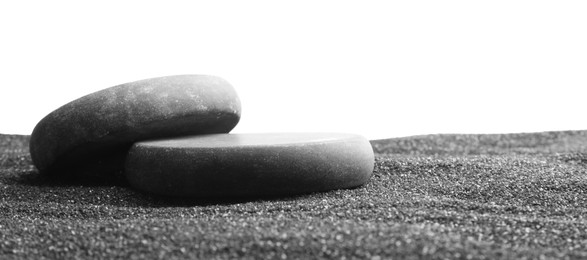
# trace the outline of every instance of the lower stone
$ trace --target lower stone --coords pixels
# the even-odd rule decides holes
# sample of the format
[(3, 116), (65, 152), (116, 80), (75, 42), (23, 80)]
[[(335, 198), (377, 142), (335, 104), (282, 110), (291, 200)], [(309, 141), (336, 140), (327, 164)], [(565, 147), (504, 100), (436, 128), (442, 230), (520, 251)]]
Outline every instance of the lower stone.
[(150, 193), (168, 196), (187, 197), (243, 197), (275, 195), (289, 195), (356, 187), (365, 184), (372, 174), (374, 163), (374, 154), (369, 141), (359, 135), (327, 133), (273, 133), (271, 134), (217, 134), (139, 142), (134, 144), (126, 158), (125, 173), (128, 182), (137, 189)]

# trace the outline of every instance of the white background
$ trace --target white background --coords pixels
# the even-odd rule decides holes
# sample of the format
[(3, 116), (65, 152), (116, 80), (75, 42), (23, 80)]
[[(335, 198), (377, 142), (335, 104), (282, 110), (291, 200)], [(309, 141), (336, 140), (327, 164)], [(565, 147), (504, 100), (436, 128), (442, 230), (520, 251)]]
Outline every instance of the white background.
[(587, 99), (582, 90), (587, 87), (587, 1), (221, 1), (54, 1), (2, 1), (0, 5), (0, 134), (30, 134), (36, 123), (49, 112), (74, 99), (103, 88), (146, 78), (178, 74), (210, 74), (225, 77), (236, 89), (244, 106), (241, 121), (233, 132), (329, 131), (359, 133), (371, 139), (434, 133), (500, 133), (587, 129)]

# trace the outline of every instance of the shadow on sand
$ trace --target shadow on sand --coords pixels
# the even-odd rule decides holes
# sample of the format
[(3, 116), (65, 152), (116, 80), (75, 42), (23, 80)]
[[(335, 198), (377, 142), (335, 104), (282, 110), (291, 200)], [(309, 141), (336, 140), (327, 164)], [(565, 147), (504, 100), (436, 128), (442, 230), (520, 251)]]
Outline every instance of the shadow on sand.
[[(286, 201), (297, 200), (310, 194), (304, 194), (285, 196), (268, 195), (255, 197), (240, 197), (236, 198), (232, 197), (220, 198), (192, 198), (174, 197), (155, 195), (135, 190), (128, 183), (123, 177), (112, 179), (101, 178), (93, 176), (55, 175), (41, 174), (36, 170), (22, 171), (11, 176), (4, 176), (1, 182), (10, 186), (19, 186), (24, 189), (29, 188), (31, 192), (46, 193), (50, 193), (55, 202), (74, 198), (94, 204), (114, 206), (157, 207), (184, 207), (239, 204), (258, 201)], [(106, 198), (97, 200), (91, 198), (90, 196)], [(43, 197), (41, 193), (38, 197)]]

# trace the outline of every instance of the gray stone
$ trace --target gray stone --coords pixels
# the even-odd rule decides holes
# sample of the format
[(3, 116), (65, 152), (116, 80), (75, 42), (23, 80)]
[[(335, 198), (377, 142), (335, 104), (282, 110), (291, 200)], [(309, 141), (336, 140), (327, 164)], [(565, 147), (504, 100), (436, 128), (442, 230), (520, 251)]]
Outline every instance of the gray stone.
[(291, 133), (289, 134), (217, 134), (139, 142), (133, 145), (126, 160), (125, 175), (130, 185), (145, 192), (168, 196), (191, 197), (251, 197), (269, 195), (288, 195), (355, 187), (365, 184), (371, 176), (374, 165), (374, 154), (369, 141), (359, 135), (327, 133)]
[(201, 75), (179, 75), (141, 80), (112, 87), (84, 96), (61, 107), (49, 114), (38, 123), (31, 136), (30, 151), (34, 165), (42, 172), (61, 174), (69, 173), (78, 175), (82, 172), (106, 177), (123, 169), (125, 155), (132, 144), (137, 141), (159, 138), (199, 134), (226, 133), (233, 129), (239, 121), (241, 112), (240, 102), (234, 89), (228, 82), (218, 77)]

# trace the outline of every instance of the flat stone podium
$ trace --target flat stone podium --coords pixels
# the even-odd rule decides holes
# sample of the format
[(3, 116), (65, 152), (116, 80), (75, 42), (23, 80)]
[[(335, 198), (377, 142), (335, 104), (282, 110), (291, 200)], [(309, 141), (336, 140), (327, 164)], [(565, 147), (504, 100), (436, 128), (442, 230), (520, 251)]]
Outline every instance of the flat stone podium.
[(369, 141), (358, 135), (334, 133), (269, 133), (265, 134), (214, 134), (150, 141), (138, 142), (133, 145), (128, 154), (125, 167), (125, 175), (130, 184), (137, 189), (146, 192), (165, 196), (210, 198), (215, 197), (243, 197), (277, 195), (287, 195), (307, 193), (360, 186), (368, 181), (373, 171), (374, 163), (374, 154)]

